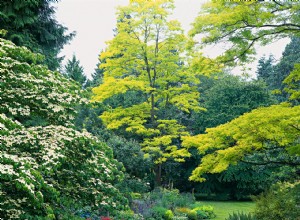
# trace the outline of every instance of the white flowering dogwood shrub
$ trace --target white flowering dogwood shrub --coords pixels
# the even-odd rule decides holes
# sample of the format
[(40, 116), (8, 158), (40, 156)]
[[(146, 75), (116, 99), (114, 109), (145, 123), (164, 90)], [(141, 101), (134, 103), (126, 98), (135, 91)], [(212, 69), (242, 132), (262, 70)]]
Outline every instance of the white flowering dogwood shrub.
[(108, 211), (111, 213), (127, 209), (126, 200), (114, 186), (122, 177), (122, 165), (113, 158), (112, 150), (102, 142), (87, 132), (79, 132), (74, 129), (73, 120), (76, 116), (75, 105), (86, 101), (80, 97), (80, 89), (78, 85), (66, 79), (58, 73), (49, 71), (46, 67), (38, 64), (42, 59), (41, 55), (34, 54), (24, 47), (18, 47), (9, 41), (4, 40), (0, 38), (0, 219), (70, 219), (79, 217), (76, 213), (82, 212), (87, 209), (91, 212), (104, 213)]
[(76, 112), (74, 109), (74, 103), (79, 103), (85, 101), (79, 96), (80, 88), (76, 83), (62, 77), (60, 73), (48, 70), (46, 66), (37, 64), (41, 62), (43, 57), (41, 55), (32, 53), (25, 47), (17, 47), (12, 43), (6, 40), (0, 39), (0, 84), (1, 82), (0, 99), (1, 103), (0, 107), (0, 111), (11, 118), (16, 119), (22, 123), (26, 121), (26, 124), (33, 120), (42, 123), (46, 125), (50, 124), (55, 125), (69, 125), (73, 120)]

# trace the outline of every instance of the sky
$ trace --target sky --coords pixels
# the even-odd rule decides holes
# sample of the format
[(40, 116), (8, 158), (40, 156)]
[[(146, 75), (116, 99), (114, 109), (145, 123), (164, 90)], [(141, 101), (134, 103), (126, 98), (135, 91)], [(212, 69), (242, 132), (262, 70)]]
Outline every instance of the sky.
[[(63, 64), (75, 54), (81, 65), (83, 66), (85, 74), (89, 77), (94, 71), (98, 62), (98, 56), (100, 52), (106, 48), (105, 42), (112, 39), (114, 34), (113, 30), (116, 26), (116, 7), (127, 5), (130, 0), (62, 0), (53, 5), (56, 7), (56, 19), (71, 31), (75, 31), (76, 35), (69, 45), (66, 44), (60, 55), (65, 57)], [(190, 25), (194, 20), (200, 10), (201, 4), (207, 0), (175, 0), (175, 9), (172, 18), (179, 20), (183, 28), (186, 32), (190, 30), (191, 26)], [(275, 58), (279, 59), (288, 40), (282, 40), (267, 47), (258, 49), (258, 56), (267, 55), (271, 53), (274, 54)], [(205, 51), (209, 51), (211, 56), (221, 50), (216, 46), (212, 46)], [(248, 66), (253, 69), (252, 72), (254, 72), (257, 65), (257, 61)], [(237, 68), (235, 71), (237, 75), (241, 70)]]
[[(56, 8), (56, 19), (71, 31), (76, 31), (76, 36), (69, 45), (66, 45), (60, 55), (66, 56), (65, 57), (64, 63), (75, 54), (80, 63), (84, 68), (85, 74), (89, 75), (93, 73), (97, 63), (99, 53), (106, 48), (105, 42), (113, 38), (113, 30), (116, 26), (116, 17), (115, 15), (117, 6), (127, 5), (130, 0), (62, 0), (54, 5)], [(190, 29), (190, 25), (198, 14), (201, 4), (204, 0), (175, 0), (176, 9), (174, 10), (174, 14), (172, 18), (178, 19), (181, 23), (183, 28), (187, 31)]]

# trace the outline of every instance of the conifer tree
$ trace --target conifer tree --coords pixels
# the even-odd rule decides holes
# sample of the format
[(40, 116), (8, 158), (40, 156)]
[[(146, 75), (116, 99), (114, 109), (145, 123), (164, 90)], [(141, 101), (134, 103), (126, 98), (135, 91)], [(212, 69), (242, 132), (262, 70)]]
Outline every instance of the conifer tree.
[(55, 9), (51, 4), (58, 1), (56, 0), (33, 0), (29, 1), (17, 0), (12, 1), (10, 0), (0, 0), (0, 29), (5, 29), (7, 33), (4, 38), (10, 40), (19, 46), (24, 46), (35, 52), (43, 54), (45, 58), (43, 62), (48, 66), (50, 70), (58, 70), (63, 57), (58, 56), (64, 45), (66, 44), (74, 37), (75, 33), (66, 34), (68, 28), (58, 23), (54, 16)]
[(67, 65), (66, 63), (64, 73), (68, 78), (72, 79), (82, 85), (86, 82), (86, 76), (85, 76), (83, 67), (80, 65), (80, 61), (78, 60), (77, 59), (75, 55), (73, 55), (72, 59), (68, 60)]

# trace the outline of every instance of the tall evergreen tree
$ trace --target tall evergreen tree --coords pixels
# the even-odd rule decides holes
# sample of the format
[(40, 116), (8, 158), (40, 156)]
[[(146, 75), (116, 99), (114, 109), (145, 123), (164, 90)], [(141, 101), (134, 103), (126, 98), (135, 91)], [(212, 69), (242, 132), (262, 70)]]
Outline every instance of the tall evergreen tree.
[(77, 59), (75, 55), (73, 55), (72, 59), (69, 59), (65, 67), (64, 73), (68, 78), (72, 79), (82, 85), (86, 82), (86, 76), (85, 76), (83, 67), (80, 65), (80, 61), (78, 60)]
[(270, 90), (277, 90), (282, 92), (276, 93), (276, 97), (279, 102), (286, 101), (288, 98), (288, 94), (284, 90), (285, 86), (286, 86), (283, 82), (286, 77), (290, 74), (294, 68), (295, 64), (300, 62), (300, 49), (299, 45), (300, 41), (300, 38), (296, 37), (292, 37), (290, 43), (286, 47), (278, 64), (274, 64), (274, 59), (271, 55), (267, 60), (264, 56), (259, 61), (258, 70), (257, 68), (258, 79), (261, 79), (266, 82), (267, 85)]
[(90, 80), (88, 79), (85, 85), (85, 87), (96, 87), (103, 83), (104, 69), (99, 66), (105, 62), (105, 61), (100, 58), (100, 54), (99, 56), (99, 60), (97, 64), (96, 63), (96, 68), (95, 68), (93, 73), (92, 74), (92, 79)]
[(63, 58), (58, 56), (63, 46), (69, 42), (74, 37), (74, 33), (67, 34), (67, 28), (57, 22), (54, 16), (55, 9), (51, 4), (58, 1), (56, 0), (33, 0), (29, 1), (17, 0), (12, 1), (10, 0), (0, 0), (0, 29), (8, 30), (5, 38), (12, 41), (19, 46), (25, 46), (35, 52), (45, 55), (45, 59), (44, 63), (52, 70), (56, 70), (58, 69)]

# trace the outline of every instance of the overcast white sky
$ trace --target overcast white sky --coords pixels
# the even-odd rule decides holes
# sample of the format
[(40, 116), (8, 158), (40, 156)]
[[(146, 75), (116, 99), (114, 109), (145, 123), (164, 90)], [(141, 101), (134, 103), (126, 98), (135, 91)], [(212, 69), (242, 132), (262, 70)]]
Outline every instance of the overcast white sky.
[[(54, 5), (57, 8), (56, 15), (57, 20), (71, 31), (76, 31), (77, 34), (70, 44), (65, 46), (61, 54), (61, 55), (65, 55), (65, 61), (71, 58), (74, 53), (79, 60), (81, 64), (84, 68), (84, 72), (89, 76), (93, 73), (98, 61), (98, 56), (101, 51), (105, 49), (106, 45), (105, 42), (113, 38), (113, 30), (116, 25), (116, 7), (120, 5), (127, 5), (130, 0), (62, 0)], [(200, 10), (201, 4), (207, 0), (175, 0), (175, 4), (176, 8), (172, 17), (180, 21), (186, 32), (190, 29), (190, 25), (194, 20)], [(272, 53), (278, 59), (287, 41), (281, 41), (275, 45), (277, 46), (272, 45), (266, 48), (260, 50), (259, 55)], [(219, 50), (215, 47), (210, 50)], [(251, 66), (255, 67), (256, 63)]]
[[(54, 5), (57, 7), (56, 13), (56, 17), (59, 22), (67, 27), (71, 31), (76, 31), (77, 35), (73, 40), (70, 45), (66, 45), (61, 54), (66, 56), (65, 61), (70, 58), (71, 58), (74, 53), (84, 68), (86, 74), (89, 75), (94, 72), (94, 70), (98, 61), (98, 55), (106, 47), (105, 42), (113, 38), (113, 30), (116, 25), (116, 7), (120, 5), (127, 5), (130, 0), (62, 0), (58, 3)], [(179, 20), (186, 31), (190, 30), (190, 26), (199, 11), (201, 3), (206, 0), (175, 0), (176, 8), (174, 11), (174, 18)]]

